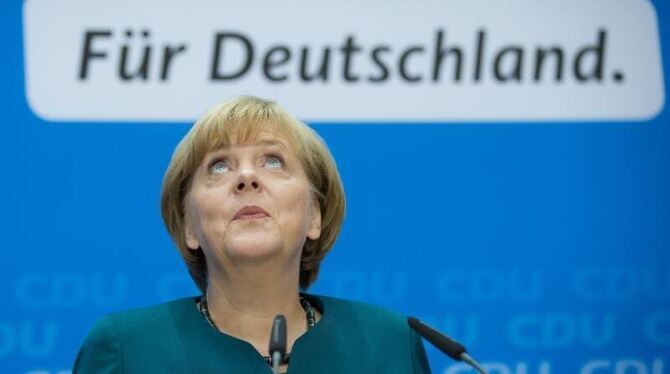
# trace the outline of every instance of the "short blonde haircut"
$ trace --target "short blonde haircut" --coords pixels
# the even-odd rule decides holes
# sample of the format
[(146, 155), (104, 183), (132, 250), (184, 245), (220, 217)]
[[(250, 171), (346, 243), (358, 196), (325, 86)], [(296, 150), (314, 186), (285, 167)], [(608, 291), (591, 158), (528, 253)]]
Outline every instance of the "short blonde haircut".
[(177, 146), (164, 176), (161, 195), (161, 210), (164, 223), (186, 264), (190, 274), (199, 289), (204, 293), (207, 287), (207, 266), (205, 256), (201, 249), (193, 250), (187, 247), (184, 228), (185, 216), (185, 205), (193, 176), (206, 154), (213, 150), (232, 144), (243, 143), (254, 138), (262, 131), (270, 130), (286, 137), (300, 161), (310, 184), (312, 192), (317, 199), (321, 215), (321, 236), (315, 240), (307, 238), (301, 256), (299, 282), (301, 288), (306, 289), (316, 280), (321, 262), (333, 245), (339, 233), (345, 212), (345, 196), (341, 180), (335, 163), (326, 145), (316, 132), (272, 101), (255, 97), (243, 96), (220, 104), (212, 108), (199, 119)]

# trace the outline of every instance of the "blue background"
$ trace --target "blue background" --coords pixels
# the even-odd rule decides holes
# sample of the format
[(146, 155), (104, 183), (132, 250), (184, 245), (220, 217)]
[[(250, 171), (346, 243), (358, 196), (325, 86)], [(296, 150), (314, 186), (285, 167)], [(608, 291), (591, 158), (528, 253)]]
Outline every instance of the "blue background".
[[(340, 239), (324, 263), (321, 275), (311, 292), (362, 300), (423, 318), (465, 343), (476, 358), (485, 363), (503, 363), (515, 374), (519, 365), (528, 365), (528, 374), (539, 373), (540, 363), (547, 362), (553, 373), (577, 373), (589, 360), (609, 360), (612, 366), (597, 373), (614, 373), (615, 361), (638, 360), (651, 372), (652, 361), (664, 361), (664, 373), (670, 372), (670, 167), (670, 135), (667, 106), (655, 119), (645, 122), (588, 123), (339, 125), (312, 123), (328, 143), (339, 165), (348, 198), (347, 216)], [(2, 162), (2, 271), (0, 275), (0, 366), (2, 373), (69, 370), (83, 338), (94, 321), (106, 313), (151, 304), (197, 293), (163, 226), (158, 208), (161, 180), (174, 147), (191, 125), (183, 123), (49, 123), (37, 117), (28, 107), (25, 96), (21, 1), (0, 2), (0, 106), (3, 118), (0, 151)], [(664, 62), (669, 62), (668, 50), (670, 10), (667, 1), (653, 1), (658, 14)], [(428, 349), (433, 372), (445, 372), (452, 364), (433, 349)]]

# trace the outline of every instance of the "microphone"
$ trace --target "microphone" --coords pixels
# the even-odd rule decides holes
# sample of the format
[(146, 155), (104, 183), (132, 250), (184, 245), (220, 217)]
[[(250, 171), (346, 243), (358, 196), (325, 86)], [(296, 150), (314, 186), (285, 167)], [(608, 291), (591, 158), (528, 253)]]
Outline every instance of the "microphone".
[(279, 366), (285, 356), (287, 347), (287, 326), (286, 319), (282, 314), (275, 316), (272, 326), (269, 344), (269, 351), (273, 366), (273, 373), (278, 374), (279, 372)]
[(409, 326), (425, 339), (429, 341), (431, 344), (456, 361), (463, 361), (471, 366), (481, 374), (488, 374), (467, 352), (466, 348), (462, 345), (446, 336), (435, 329), (425, 324), (412, 316), (407, 319)]

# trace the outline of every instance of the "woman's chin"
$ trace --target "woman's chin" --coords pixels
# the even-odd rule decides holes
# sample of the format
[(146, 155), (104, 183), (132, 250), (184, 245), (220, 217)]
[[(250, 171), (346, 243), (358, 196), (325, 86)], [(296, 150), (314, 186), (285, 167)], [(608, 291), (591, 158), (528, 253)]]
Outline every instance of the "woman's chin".
[(262, 261), (276, 256), (282, 252), (282, 247), (280, 243), (261, 238), (239, 238), (232, 243), (230, 243), (225, 247), (229, 258), (244, 261)]

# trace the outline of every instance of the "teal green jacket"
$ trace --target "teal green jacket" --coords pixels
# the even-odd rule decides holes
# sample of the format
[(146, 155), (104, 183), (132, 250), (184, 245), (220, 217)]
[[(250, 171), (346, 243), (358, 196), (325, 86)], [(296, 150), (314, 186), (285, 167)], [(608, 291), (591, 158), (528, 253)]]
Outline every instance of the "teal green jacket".
[[(271, 369), (251, 344), (223, 333), (208, 324), (196, 307), (197, 297), (189, 297), (150, 307), (112, 314), (102, 318), (94, 325), (81, 348), (74, 365), (73, 374), (100, 373), (271, 373)], [(294, 342), (288, 369), (288, 374), (316, 373), (431, 373), (421, 339), (408, 325), (404, 316), (378, 307), (356, 302), (322, 296), (304, 295), (323, 315), (318, 323)]]

